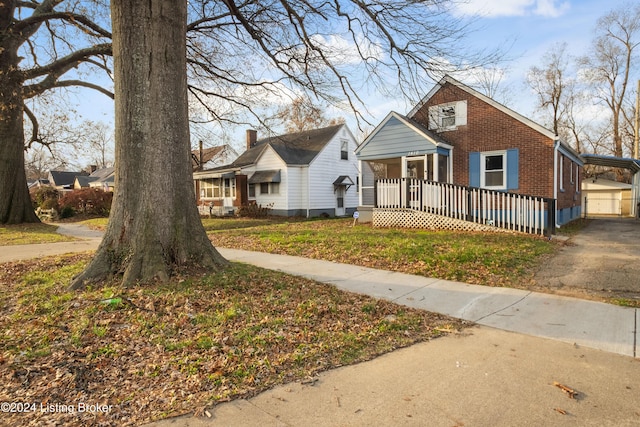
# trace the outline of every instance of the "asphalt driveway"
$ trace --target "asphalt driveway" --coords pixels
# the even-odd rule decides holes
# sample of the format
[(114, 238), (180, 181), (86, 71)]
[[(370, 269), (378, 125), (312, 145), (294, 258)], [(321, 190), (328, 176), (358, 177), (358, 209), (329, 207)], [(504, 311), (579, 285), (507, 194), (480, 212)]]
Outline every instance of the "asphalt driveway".
[(534, 287), (545, 288), (556, 293), (575, 296), (586, 296), (598, 298), (626, 298), (640, 300), (640, 221), (632, 219), (605, 218), (607, 219), (594, 219), (582, 230), (570, 239), (564, 247), (554, 256), (541, 265), (534, 277)]

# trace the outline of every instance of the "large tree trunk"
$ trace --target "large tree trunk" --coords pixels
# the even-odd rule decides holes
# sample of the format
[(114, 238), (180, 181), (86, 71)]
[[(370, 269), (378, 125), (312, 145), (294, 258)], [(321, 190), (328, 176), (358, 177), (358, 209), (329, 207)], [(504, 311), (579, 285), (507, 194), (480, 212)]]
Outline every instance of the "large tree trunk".
[(0, 41), (0, 224), (35, 222), (39, 222), (32, 205), (27, 186), (24, 164), (24, 141), (23, 120), (22, 77), (18, 67), (19, 59), (17, 53), (17, 44), (8, 37)]
[(79, 288), (90, 282), (102, 280), (115, 274), (122, 274), (123, 285), (156, 280), (166, 281), (175, 268), (195, 267), (217, 268), (226, 264), (226, 260), (215, 250), (208, 238), (197, 212), (191, 166), (187, 103), (186, 58), (186, 0), (157, 0), (141, 1), (113, 0), (111, 4), (115, 84), (115, 121), (116, 167), (115, 193), (110, 220), (103, 240), (94, 258), (85, 271), (73, 280), (72, 287)]

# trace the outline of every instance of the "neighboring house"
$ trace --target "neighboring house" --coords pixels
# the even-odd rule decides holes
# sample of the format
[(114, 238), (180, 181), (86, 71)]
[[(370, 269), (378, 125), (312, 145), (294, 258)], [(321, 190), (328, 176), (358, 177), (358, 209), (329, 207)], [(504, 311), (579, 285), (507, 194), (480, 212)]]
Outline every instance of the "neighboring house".
[(62, 171), (50, 170), (48, 176), (48, 180), (51, 186), (52, 186), (61, 192), (68, 192), (73, 190), (75, 182), (77, 176), (88, 176), (89, 174), (83, 171), (74, 172), (72, 171)]
[[(560, 225), (580, 217), (581, 207), (580, 194), (583, 162), (578, 153), (562, 141), (551, 131), (452, 78), (447, 75), (405, 116), (391, 112), (356, 150), (356, 155), (361, 163), (361, 217), (368, 219), (381, 193), (374, 193), (375, 181), (384, 178), (406, 179), (411, 178), (454, 184), (460, 187), (493, 190), (490, 194), (516, 193), (541, 197), (545, 206), (555, 206), (555, 224)], [(505, 202), (498, 202), (497, 206), (486, 208), (480, 205), (467, 209), (465, 215), (481, 209), (505, 212)], [(451, 209), (453, 202), (440, 200), (445, 196), (439, 195), (438, 203)], [(408, 196), (412, 202), (423, 203), (424, 191), (415, 200)], [(552, 210), (545, 210), (545, 219)], [(433, 187), (428, 195), (438, 190)], [(484, 221), (492, 224), (494, 219)]]
[(234, 161), (238, 157), (238, 153), (233, 148), (226, 144), (214, 147), (204, 148), (202, 142), (200, 142), (199, 150), (195, 150), (191, 152), (191, 158), (193, 171), (205, 170), (226, 165)]
[(92, 171), (90, 175), (80, 175), (76, 176), (74, 184), (74, 189), (89, 188), (99, 188), (105, 191), (114, 191), (115, 171), (114, 167), (110, 167), (99, 169), (92, 167)]
[(358, 202), (356, 183), (358, 174), (356, 159), (353, 152), (357, 145), (353, 135), (346, 125), (337, 125), (258, 140), (256, 131), (247, 130), (247, 150), (234, 161), (226, 166), (194, 172), (199, 207), (203, 214), (208, 214), (210, 206), (214, 214), (225, 214), (236, 210), (241, 206), (255, 203), (270, 208), (273, 215), (311, 217), (323, 215), (344, 216), (354, 212)]
[(39, 179), (35, 180), (29, 180), (27, 184), (30, 191), (33, 189), (36, 189), (40, 187), (49, 186), (51, 185), (48, 179)]

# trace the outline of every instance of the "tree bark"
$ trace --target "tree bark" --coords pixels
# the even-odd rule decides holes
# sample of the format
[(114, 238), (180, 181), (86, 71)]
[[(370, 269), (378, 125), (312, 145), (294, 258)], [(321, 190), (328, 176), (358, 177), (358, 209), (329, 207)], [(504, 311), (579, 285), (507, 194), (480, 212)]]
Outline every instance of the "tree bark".
[(0, 42), (0, 224), (7, 224), (40, 222), (34, 211), (28, 190), (24, 165), (24, 142), (23, 119), (24, 104), (22, 94), (22, 87), (23, 79), (19, 69), (18, 42), (10, 37), (5, 37)]
[(113, 39), (115, 93), (115, 130), (116, 162), (115, 192), (110, 219), (102, 242), (95, 256), (84, 272), (74, 279), (71, 286), (76, 289), (121, 273), (124, 286), (156, 280), (166, 281), (176, 269), (196, 267), (214, 269), (224, 266), (227, 262), (211, 244), (202, 225), (196, 206), (190, 158), (187, 94), (186, 59), (186, 40), (187, 8), (186, 1), (166, 0), (150, 0), (146, 2), (113, 0), (111, 4)]

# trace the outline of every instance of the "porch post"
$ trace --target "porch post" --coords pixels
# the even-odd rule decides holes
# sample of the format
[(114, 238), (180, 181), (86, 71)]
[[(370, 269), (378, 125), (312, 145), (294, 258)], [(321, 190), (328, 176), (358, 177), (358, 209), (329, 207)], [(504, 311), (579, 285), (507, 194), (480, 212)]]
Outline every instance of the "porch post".
[(433, 171), (433, 181), (435, 182), (439, 182), (438, 158), (439, 154), (438, 155), (437, 150), (433, 155), (433, 161), (432, 165)]

